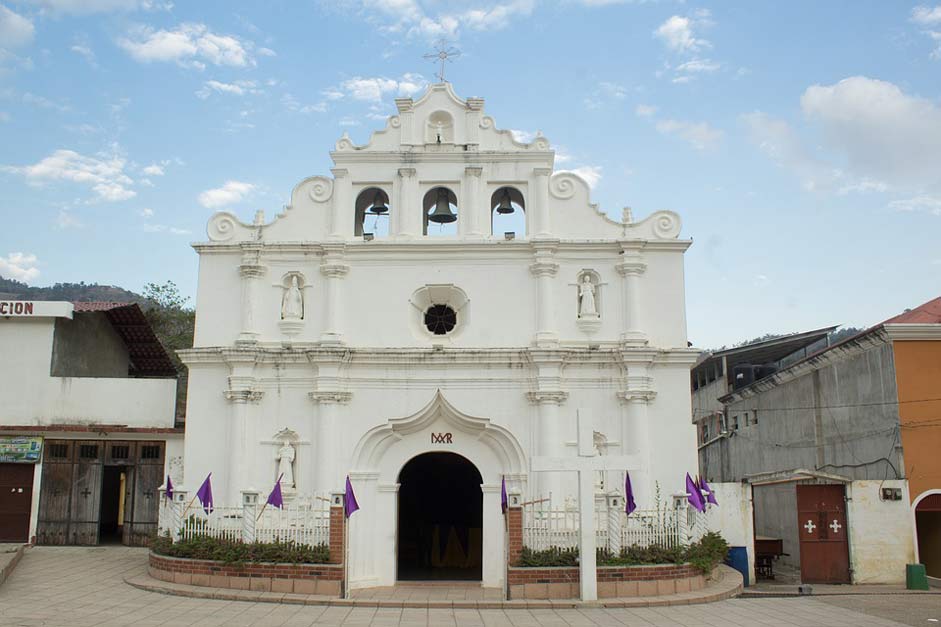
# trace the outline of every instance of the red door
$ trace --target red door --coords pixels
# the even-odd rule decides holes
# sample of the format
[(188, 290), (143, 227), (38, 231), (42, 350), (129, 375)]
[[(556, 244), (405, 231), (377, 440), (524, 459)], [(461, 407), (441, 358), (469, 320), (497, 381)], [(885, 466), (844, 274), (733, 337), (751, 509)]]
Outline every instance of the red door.
[(0, 542), (28, 542), (34, 468), (34, 464), (20, 463), (5, 463), (0, 465)]
[(806, 583), (850, 583), (849, 562), (845, 506), (845, 487), (841, 485), (800, 485), (796, 485), (798, 516), (798, 531), (800, 543), (801, 582)]

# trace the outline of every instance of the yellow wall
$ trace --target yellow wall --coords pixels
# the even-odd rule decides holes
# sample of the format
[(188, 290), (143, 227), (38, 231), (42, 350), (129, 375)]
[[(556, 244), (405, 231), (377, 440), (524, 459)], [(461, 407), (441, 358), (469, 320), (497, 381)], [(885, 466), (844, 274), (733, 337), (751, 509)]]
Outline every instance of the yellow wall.
[(941, 341), (894, 341), (894, 351), (905, 474), (909, 481), (910, 494), (912, 501), (927, 489), (941, 489), (941, 400), (925, 400), (930, 399), (941, 399)]

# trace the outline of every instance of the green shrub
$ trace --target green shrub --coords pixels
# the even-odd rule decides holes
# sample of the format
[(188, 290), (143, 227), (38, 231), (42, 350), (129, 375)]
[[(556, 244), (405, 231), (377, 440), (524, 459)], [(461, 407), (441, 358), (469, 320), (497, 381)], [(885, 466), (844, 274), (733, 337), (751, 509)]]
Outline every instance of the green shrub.
[(151, 545), (152, 552), (172, 557), (219, 561), (230, 564), (269, 562), (307, 564), (320, 564), (329, 562), (329, 548), (325, 545), (310, 546), (291, 542), (262, 542), (246, 543), (200, 535), (174, 543), (168, 534), (154, 538)]
[(527, 547), (523, 547), (520, 556), (519, 565), (523, 567), (553, 567), (578, 566), (578, 548), (567, 548), (553, 547), (543, 550), (535, 551)]
[(729, 545), (718, 532), (708, 532), (697, 542), (685, 548), (685, 561), (691, 564), (705, 574), (710, 573), (714, 567), (725, 560), (729, 550)]

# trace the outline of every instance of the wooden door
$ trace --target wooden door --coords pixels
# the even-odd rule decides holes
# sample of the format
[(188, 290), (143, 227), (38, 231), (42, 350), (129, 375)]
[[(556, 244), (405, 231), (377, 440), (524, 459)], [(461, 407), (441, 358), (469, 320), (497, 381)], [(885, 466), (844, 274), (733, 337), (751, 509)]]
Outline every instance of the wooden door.
[(44, 445), (42, 477), (40, 491), (40, 502), (37, 526), (37, 544), (64, 545), (69, 543), (69, 525), (71, 509), (71, 497), (73, 473), (74, 442), (68, 441), (47, 440)]
[(801, 579), (802, 583), (850, 583), (848, 546), (846, 522), (845, 487), (841, 485), (796, 485), (800, 550)]
[(33, 477), (35, 466), (31, 463), (2, 463), (0, 467), (0, 542), (8, 542), (25, 543), (29, 541), (29, 530), (32, 496)]
[(150, 536), (156, 532), (157, 528), (159, 505), (159, 497), (158, 490), (163, 481), (164, 459), (164, 447), (162, 442), (144, 442), (139, 445), (138, 465), (135, 470), (135, 478), (133, 494), (133, 516), (131, 523), (130, 536), (127, 543), (136, 546), (148, 545)]
[(101, 442), (93, 441), (78, 441), (74, 443), (77, 450), (73, 472), (70, 527), (70, 544), (81, 545), (98, 545), (99, 534), (103, 446)]

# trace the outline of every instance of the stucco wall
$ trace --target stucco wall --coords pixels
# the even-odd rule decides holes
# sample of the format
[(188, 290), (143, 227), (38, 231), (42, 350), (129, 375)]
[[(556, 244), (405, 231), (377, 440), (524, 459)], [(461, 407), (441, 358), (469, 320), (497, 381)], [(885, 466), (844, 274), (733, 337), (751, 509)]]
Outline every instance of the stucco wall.
[[(915, 562), (914, 543), (908, 487), (905, 481), (883, 481), (868, 480), (852, 482), (848, 487), (847, 518), (849, 529), (850, 559), (854, 584), (899, 584), (905, 582), (905, 565)], [(902, 490), (902, 499), (898, 501), (881, 500), (881, 488), (898, 488)]]
[(127, 347), (103, 312), (80, 312), (74, 314), (73, 319), (56, 318), (52, 352), (51, 375), (58, 377), (104, 377), (123, 378), (128, 377), (130, 361)]
[(909, 480), (912, 500), (929, 489), (941, 489), (941, 430), (941, 341), (897, 341), (893, 341), (899, 400), (899, 411), (902, 428), (901, 432), (906, 474)]
[(719, 532), (730, 546), (745, 546), (747, 551), (750, 584), (754, 584), (755, 580), (754, 571), (755, 566), (754, 539), (755, 532), (753, 518), (752, 490), (750, 485), (739, 483), (709, 483), (713, 489), (719, 506), (708, 508), (707, 528), (711, 531)]

